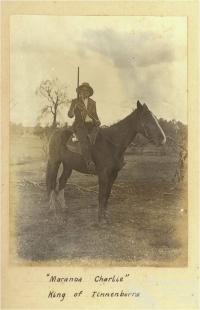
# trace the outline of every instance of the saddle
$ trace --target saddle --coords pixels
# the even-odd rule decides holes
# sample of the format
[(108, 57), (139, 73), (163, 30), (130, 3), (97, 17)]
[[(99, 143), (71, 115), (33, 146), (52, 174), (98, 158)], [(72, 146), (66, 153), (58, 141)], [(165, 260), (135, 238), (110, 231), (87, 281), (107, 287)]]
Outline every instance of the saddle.
[[(70, 130), (72, 138), (66, 142), (66, 145), (67, 149), (74, 153), (76, 153), (82, 155), (81, 146), (80, 148), (80, 143), (75, 135), (73, 130), (68, 128)], [(88, 137), (90, 141), (91, 145), (95, 145), (97, 138), (101, 132), (101, 128), (97, 127), (94, 127), (95, 130), (92, 130), (92, 132), (88, 133)], [(121, 158), (117, 158), (115, 159), (117, 164), (118, 170), (121, 170), (124, 166), (127, 163), (124, 161), (124, 157), (122, 154)], [(111, 146), (116, 147), (117, 145), (112, 142), (107, 136), (106, 138), (108, 142), (109, 142)]]
[[(69, 150), (76, 153), (81, 154), (83, 154), (82, 153), (79, 140), (78, 139), (73, 131), (74, 130), (71, 130), (72, 134), (72, 139), (69, 141), (68, 141), (66, 145), (68, 149)], [(94, 127), (90, 133), (88, 133), (88, 138), (92, 146), (93, 145), (96, 143), (97, 136), (99, 135), (101, 129), (98, 127)]]

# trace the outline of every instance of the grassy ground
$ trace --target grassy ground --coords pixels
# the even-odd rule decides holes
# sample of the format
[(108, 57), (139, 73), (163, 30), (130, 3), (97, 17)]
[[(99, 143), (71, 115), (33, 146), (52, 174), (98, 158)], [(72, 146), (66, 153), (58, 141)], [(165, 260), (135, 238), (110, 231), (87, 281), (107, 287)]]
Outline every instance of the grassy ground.
[(73, 172), (65, 191), (65, 196), (69, 210), (62, 213), (63, 223), (59, 222), (49, 211), (44, 182), (45, 174), (45, 164), (40, 140), (33, 136), (13, 137), (11, 147), (11, 183), (10, 187), (11, 205), (10, 209), (11, 219), (11, 257), (13, 262), (25, 264), (70, 264), (74, 263), (92, 265), (90, 264), (126, 265), (151, 266), (187, 266), (187, 185), (186, 181), (177, 185), (172, 182), (177, 163), (176, 157), (172, 155), (168, 156), (138, 155), (128, 154), (126, 158), (127, 164), (120, 173), (113, 187), (109, 203), (110, 224), (105, 227), (99, 226), (97, 220), (98, 203), (97, 196), (98, 189), (97, 184), (97, 178)]

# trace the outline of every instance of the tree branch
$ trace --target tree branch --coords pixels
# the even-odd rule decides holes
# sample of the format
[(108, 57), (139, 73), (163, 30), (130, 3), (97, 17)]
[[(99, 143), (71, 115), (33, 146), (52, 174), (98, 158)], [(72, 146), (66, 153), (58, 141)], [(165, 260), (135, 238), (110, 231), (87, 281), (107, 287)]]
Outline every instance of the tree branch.
[(61, 104), (70, 102), (67, 98), (66, 87), (64, 87), (61, 85), (59, 83), (58, 79), (54, 79), (56, 80), (48, 80), (42, 81), (37, 91), (37, 93), (41, 95), (48, 100), (48, 103), (43, 110), (42, 115), (49, 111), (54, 117), (55, 118), (56, 118), (59, 111), (59, 108), (58, 108)]

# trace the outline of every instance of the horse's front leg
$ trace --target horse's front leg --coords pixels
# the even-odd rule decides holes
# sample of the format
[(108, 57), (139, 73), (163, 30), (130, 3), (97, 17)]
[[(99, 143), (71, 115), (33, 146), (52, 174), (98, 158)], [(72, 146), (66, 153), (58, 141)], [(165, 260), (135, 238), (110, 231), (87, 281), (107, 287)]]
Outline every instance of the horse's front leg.
[(115, 170), (111, 171), (107, 171), (107, 173), (105, 173), (99, 176), (99, 213), (98, 215), (99, 221), (106, 221), (107, 219), (107, 209), (108, 201), (111, 191), (113, 184), (117, 176), (118, 172)]
[(107, 203), (111, 187), (112, 187), (111, 182), (111, 180), (108, 174), (109, 173), (101, 173), (103, 174), (99, 175), (99, 203), (98, 218), (99, 222), (106, 221), (107, 219)]
[[(109, 177), (109, 181), (107, 189), (107, 201), (108, 203), (108, 199), (109, 199), (113, 184), (118, 174), (118, 171), (116, 170), (114, 170), (110, 172)], [(107, 204), (106, 205), (107, 207)]]

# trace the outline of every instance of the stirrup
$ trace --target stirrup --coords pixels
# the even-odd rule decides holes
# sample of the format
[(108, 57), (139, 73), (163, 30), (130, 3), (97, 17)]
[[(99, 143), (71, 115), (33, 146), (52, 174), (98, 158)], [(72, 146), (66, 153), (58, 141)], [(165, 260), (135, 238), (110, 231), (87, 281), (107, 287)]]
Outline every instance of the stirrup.
[(96, 168), (94, 162), (93, 161), (89, 161), (88, 163), (87, 161), (87, 165), (86, 163), (88, 171), (91, 173), (95, 173), (96, 172)]

